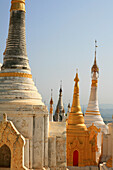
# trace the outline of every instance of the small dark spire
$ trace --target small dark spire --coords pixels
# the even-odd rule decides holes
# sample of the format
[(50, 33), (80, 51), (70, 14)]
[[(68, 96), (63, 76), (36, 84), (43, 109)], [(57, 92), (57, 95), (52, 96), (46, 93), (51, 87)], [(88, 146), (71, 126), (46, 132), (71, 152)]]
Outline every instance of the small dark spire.
[(74, 80), (75, 82), (79, 82), (78, 73), (78, 69), (76, 69), (76, 76)]
[(68, 108), (70, 108), (70, 102), (68, 105)]
[(60, 91), (59, 91), (61, 95), (62, 91), (62, 79), (60, 82)]

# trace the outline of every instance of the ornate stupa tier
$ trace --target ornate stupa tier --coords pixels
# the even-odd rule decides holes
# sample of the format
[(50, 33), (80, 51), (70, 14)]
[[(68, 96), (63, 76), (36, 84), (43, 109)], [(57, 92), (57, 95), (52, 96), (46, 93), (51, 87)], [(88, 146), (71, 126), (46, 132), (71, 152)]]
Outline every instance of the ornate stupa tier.
[[(89, 101), (87, 109), (84, 117), (85, 121), (85, 123), (87, 126), (88, 127), (92, 125), (93, 122), (95, 125), (96, 126), (99, 128), (101, 128), (102, 131), (106, 133), (107, 131), (107, 129), (102, 117), (101, 116), (99, 109), (98, 102), (98, 96), (97, 91), (98, 85), (99, 69), (97, 65), (96, 58), (96, 48), (95, 51), (95, 56), (94, 63), (91, 69), (92, 76), (92, 80), (91, 89)], [(97, 47), (96, 45), (95, 47)]]
[(71, 112), (69, 114), (68, 122), (67, 127), (67, 131), (69, 132), (73, 132), (71, 131), (75, 132), (84, 131), (82, 132), (87, 131), (86, 124), (85, 126), (84, 121), (83, 112), (82, 114), (81, 109), (79, 97), (79, 82), (78, 73), (76, 73), (76, 76), (74, 80), (75, 82), (74, 90), (73, 99), (71, 110)]
[(38, 92), (37, 88), (36, 88), (32, 79), (31, 71), (29, 65), (26, 48), (26, 43), (25, 22), (25, 0), (12, 0), (11, 2), (10, 19), (8, 37), (6, 44), (6, 48), (4, 54), (3, 64), (1, 68), (0, 75), (0, 104), (7, 103), (12, 103), (10, 104), (18, 103), (30, 105), (44, 105), (42, 101), (41, 95)]
[[(11, 78), (11, 76), (7, 77), (9, 76), (4, 77), (0, 77), (0, 103), (3, 102), (21, 102), (21, 103), (23, 102), (29, 104), (36, 104), (34, 105), (41, 104), (42, 106), (42, 102), (40, 102), (42, 98), (41, 97), (37, 90), (37, 88), (36, 88), (32, 79), (33, 78), (26, 77), (26, 74), (21, 74), (20, 78), (18, 74), (19, 73), (15, 73)], [(12, 76), (12, 73), (11, 74)]]
[[(25, 0), (24, 1), (24, 3), (22, 0), (20, 1), (14, 0), (14, 1), (12, 0), (12, 3), (10, 15), (10, 20), (9, 27), (8, 38), (6, 44), (6, 48), (4, 54), (4, 60), (2, 68), (2, 70), (7, 69), (17, 69), (30, 70), (29, 63), (27, 55), (26, 46), (26, 42), (25, 25), (25, 12), (24, 10), (20, 10), (19, 3), (21, 7), (21, 3), (25, 5)], [(15, 9), (14, 7), (15, 5)], [(18, 8), (19, 6), (19, 10)]]

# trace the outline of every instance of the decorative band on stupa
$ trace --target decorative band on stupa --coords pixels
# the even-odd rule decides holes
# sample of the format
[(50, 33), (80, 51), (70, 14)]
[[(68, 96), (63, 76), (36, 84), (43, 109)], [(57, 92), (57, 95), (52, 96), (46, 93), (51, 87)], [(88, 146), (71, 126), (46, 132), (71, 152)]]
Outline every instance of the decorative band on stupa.
[(10, 11), (14, 10), (18, 10), (25, 11), (25, 0), (12, 0), (11, 3), (11, 7)]
[(25, 73), (13, 72), (8, 72), (6, 73), (0, 73), (0, 77), (21, 77), (32, 78), (32, 75), (30, 74)]

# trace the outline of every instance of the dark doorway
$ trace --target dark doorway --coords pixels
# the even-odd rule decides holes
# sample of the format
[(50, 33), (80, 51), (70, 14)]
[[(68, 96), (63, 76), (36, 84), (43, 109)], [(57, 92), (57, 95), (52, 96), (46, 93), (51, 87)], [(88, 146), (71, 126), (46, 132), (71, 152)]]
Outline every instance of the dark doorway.
[(78, 151), (76, 149), (73, 153), (73, 166), (78, 166)]
[(11, 164), (11, 152), (8, 146), (4, 144), (0, 149), (0, 167), (9, 168), (10, 168)]

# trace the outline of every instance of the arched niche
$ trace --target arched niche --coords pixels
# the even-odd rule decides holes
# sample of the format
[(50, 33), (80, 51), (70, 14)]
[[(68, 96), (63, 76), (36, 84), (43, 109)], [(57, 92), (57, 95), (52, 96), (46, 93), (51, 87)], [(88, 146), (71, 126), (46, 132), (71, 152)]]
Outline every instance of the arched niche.
[(78, 163), (79, 153), (76, 149), (73, 153), (73, 166), (78, 166)]
[(9, 147), (5, 144), (0, 148), (0, 169), (1, 167), (4, 168), (10, 168), (11, 166), (11, 152)]

